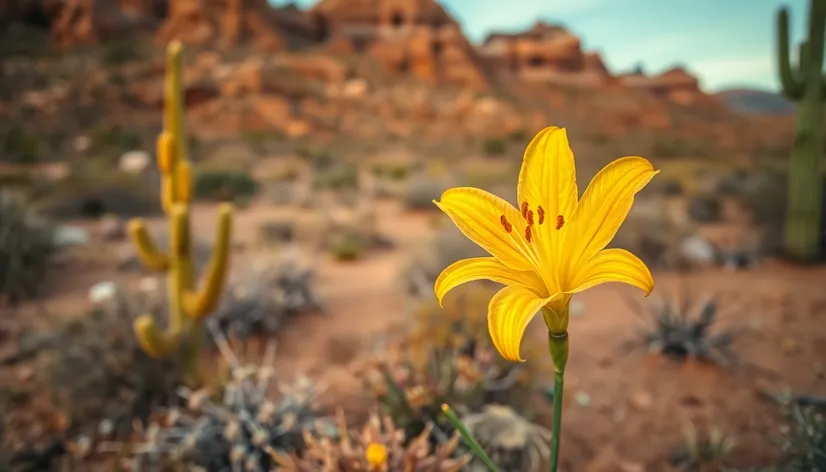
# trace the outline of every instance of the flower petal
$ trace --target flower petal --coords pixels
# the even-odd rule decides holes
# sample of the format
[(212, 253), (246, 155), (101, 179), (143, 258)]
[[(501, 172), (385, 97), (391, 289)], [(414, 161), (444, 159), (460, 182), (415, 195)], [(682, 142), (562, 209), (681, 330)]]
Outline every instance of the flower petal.
[(540, 309), (549, 299), (540, 298), (532, 292), (519, 286), (508, 286), (496, 293), (490, 301), (488, 313), (488, 327), (494, 346), (504, 358), (513, 361), (523, 361), (520, 354), (520, 347), (524, 332), (530, 322)]
[(534, 271), (516, 271), (506, 266), (493, 257), (482, 257), (459, 260), (444, 269), (435, 282), (434, 290), (441, 307), (443, 298), (450, 290), (462, 284), (477, 280), (489, 280), (507, 285), (516, 285), (526, 288), (539, 296), (546, 293), (547, 289), (541, 278)]
[[(592, 180), (575, 209), (568, 227), (563, 232), (565, 240), (563, 251), (567, 258), (564, 269), (567, 282), (571, 282), (570, 277), (580, 265), (588, 261), (611, 241), (625, 219), (634, 201), (634, 197), (659, 171), (654, 169), (649, 161), (641, 157), (624, 157), (614, 161), (601, 170)], [(567, 283), (563, 289), (573, 288)]]
[(526, 148), (519, 176), (517, 191), (519, 205), (527, 201), (532, 209), (539, 205), (543, 207), (548, 217), (554, 220), (559, 215), (569, 218), (577, 203), (578, 195), (574, 156), (569, 144), (566, 129), (551, 126), (543, 129), (536, 135)]
[(610, 282), (619, 282), (628, 284), (641, 289), (647, 297), (654, 288), (654, 281), (649, 269), (643, 261), (629, 251), (622, 249), (614, 248), (600, 251), (573, 277), (573, 289), (566, 293), (573, 293), (580, 292), (600, 284)]
[[(516, 208), (503, 199), (480, 189), (469, 187), (460, 187), (447, 190), (442, 195), (440, 201), (433, 202), (450, 217), (463, 234), (488, 252), (502, 263), (514, 270), (537, 270), (532, 260), (533, 256), (520, 243), (526, 225)], [(512, 226), (512, 230), (509, 234), (500, 222), (503, 215)]]

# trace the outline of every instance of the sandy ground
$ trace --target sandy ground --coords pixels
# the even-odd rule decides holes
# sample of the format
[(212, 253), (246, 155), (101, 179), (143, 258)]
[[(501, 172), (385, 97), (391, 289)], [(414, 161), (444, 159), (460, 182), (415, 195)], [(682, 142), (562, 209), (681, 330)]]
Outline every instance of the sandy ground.
[[(805, 394), (826, 395), (822, 361), (826, 358), (826, 332), (821, 321), (826, 314), (826, 268), (794, 268), (771, 262), (749, 272), (703, 271), (684, 278), (673, 274), (654, 274), (658, 285), (654, 295), (667, 295), (688, 282), (693, 292), (722, 296), (721, 325), (740, 329), (733, 348), (743, 364), (728, 371), (692, 363), (679, 365), (660, 358), (637, 353), (618, 355), (621, 344), (634, 336), (634, 328), (640, 321), (622, 294), (626, 287), (604, 285), (576, 297), (585, 305), (584, 315), (573, 319), (570, 328), (572, 342), (566, 387), (562, 462), (566, 470), (607, 471), (669, 470), (665, 463), (670, 453), (682, 443), (681, 427), (690, 419), (701, 428), (716, 425), (739, 439), (730, 463), (736, 467), (765, 465), (777, 454), (767, 441), (778, 429), (778, 407), (762, 398), (760, 389), (786, 387)], [(276, 368), (284, 379), (305, 373), (331, 384), (324, 403), (362, 408), (365, 400), (347, 367), (350, 360), (369, 346), (375, 337), (405, 319), (405, 298), (395, 283), (407, 248), (429, 232), (428, 214), (405, 214), (395, 202), (388, 201), (378, 204), (380, 230), (397, 243), (398, 249), (372, 254), (357, 262), (339, 263), (321, 254), (313, 257), (318, 269), (317, 286), (328, 307), (327, 315), (309, 315), (288, 326), (280, 333)], [(35, 326), (44, 324), (37, 314), (40, 308), (52, 313), (79, 313), (87, 303), (87, 289), (97, 281), (108, 280), (133, 283), (138, 276), (116, 272), (107, 261), (117, 248), (95, 245), (93, 261), (67, 266), (72, 276), (65, 278), (58, 290), (44, 301), (10, 314), (19, 322)], [(238, 212), (235, 233), (242, 247), (234, 262), (236, 266), (267, 255), (255, 247), (258, 225), (269, 218), (288, 215), (293, 211), (259, 203)], [(195, 207), (193, 218), (196, 233), (210, 240), (214, 223), (214, 209), (208, 205)], [(540, 324), (529, 327), (529, 336), (543, 337)], [(643, 296), (629, 289), (626, 296), (639, 300)], [(546, 358), (527, 359), (531, 362), (550, 362)]]

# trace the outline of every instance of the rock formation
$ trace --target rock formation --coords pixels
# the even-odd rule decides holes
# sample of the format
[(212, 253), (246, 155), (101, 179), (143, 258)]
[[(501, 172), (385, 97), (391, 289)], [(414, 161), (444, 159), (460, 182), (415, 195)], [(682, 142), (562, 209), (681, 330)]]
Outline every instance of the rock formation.
[(157, 33), (156, 40), (162, 44), (176, 39), (188, 44), (215, 45), (226, 47), (236, 47), (243, 44), (251, 45), (260, 50), (272, 52), (286, 49), (293, 38), (310, 40), (316, 35), (308, 16), (293, 6), (278, 9), (270, 6), (267, 0), (169, 0), (168, 17)]
[(376, 58), (390, 71), (401, 74), (409, 74), (429, 82), (447, 83), (475, 88), (487, 87), (487, 78), (475, 50), (462, 33), (460, 25), (435, 0), (322, 0), (309, 12), (314, 22), (318, 40), (326, 41), (337, 50), (345, 50), (344, 43), (349, 43), (349, 48), (355, 52), (365, 52)]
[(694, 105), (698, 104), (713, 105), (719, 105), (717, 100), (701, 91), (697, 78), (681, 67), (675, 67), (655, 76), (646, 76), (640, 71), (622, 75), (617, 78), (620, 84), (630, 88), (645, 90), (657, 96), (668, 99), (675, 103), (683, 105)]
[(539, 21), (527, 31), (516, 33), (491, 33), (478, 49), (482, 58), (499, 74), (518, 77), (525, 80), (588, 86), (598, 86), (611, 80), (611, 76), (597, 52), (584, 52), (579, 39), (561, 26), (547, 24)]

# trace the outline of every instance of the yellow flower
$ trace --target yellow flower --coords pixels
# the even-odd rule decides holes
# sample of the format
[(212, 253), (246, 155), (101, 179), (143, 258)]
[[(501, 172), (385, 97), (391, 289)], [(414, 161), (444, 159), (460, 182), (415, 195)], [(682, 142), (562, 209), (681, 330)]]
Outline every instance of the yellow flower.
[(560, 335), (567, 332), (569, 302), (572, 295), (605, 282), (622, 282), (642, 289), (647, 296), (653, 289), (654, 283), (650, 271), (638, 257), (623, 249), (605, 249), (630, 211), (635, 195), (659, 172), (643, 157), (624, 157), (610, 163), (595, 176), (580, 200), (576, 181), (574, 157), (569, 145), (565, 128), (549, 127), (538, 132), (525, 151), (517, 186), (519, 209), (503, 199), (480, 189), (468, 187), (453, 188), (444, 192), (436, 204), (466, 236), (493, 256), (465, 259), (451, 264), (438, 277), (434, 289), (440, 304), (448, 291), (467, 282), (486, 279), (507, 285), (492, 297), (488, 309), (488, 327), (493, 343), (504, 358), (521, 362), (520, 343), (528, 323), (541, 309), (549, 331)]
[(388, 450), (383, 444), (372, 442), (367, 445), (365, 456), (369, 466), (376, 468), (381, 468), (386, 464), (388, 457)]

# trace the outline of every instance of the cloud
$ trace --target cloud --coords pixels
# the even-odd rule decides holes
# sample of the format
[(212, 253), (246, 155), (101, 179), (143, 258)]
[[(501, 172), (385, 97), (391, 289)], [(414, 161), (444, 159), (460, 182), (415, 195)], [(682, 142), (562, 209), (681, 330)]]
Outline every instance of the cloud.
[(763, 56), (716, 58), (690, 62), (690, 69), (701, 76), (704, 87), (709, 90), (716, 90), (736, 85), (775, 89), (777, 85), (776, 73), (773, 58), (768, 55)]

